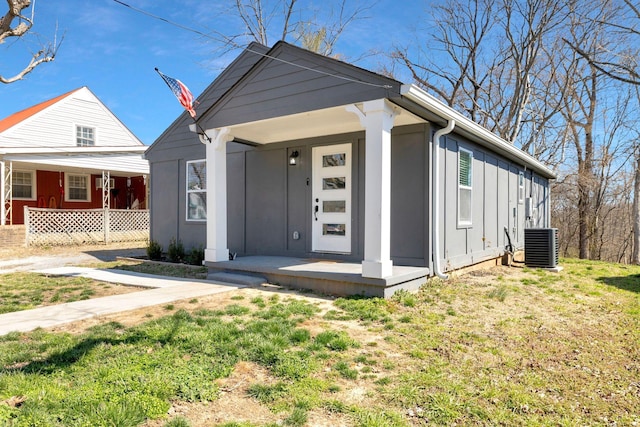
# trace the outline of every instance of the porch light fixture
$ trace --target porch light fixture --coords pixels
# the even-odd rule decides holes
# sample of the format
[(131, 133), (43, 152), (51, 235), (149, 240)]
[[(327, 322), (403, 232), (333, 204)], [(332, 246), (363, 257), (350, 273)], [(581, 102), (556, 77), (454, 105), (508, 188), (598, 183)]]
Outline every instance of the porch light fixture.
[(289, 165), (296, 165), (297, 163), (297, 159), (299, 156), (299, 152), (297, 151), (292, 151), (289, 157)]

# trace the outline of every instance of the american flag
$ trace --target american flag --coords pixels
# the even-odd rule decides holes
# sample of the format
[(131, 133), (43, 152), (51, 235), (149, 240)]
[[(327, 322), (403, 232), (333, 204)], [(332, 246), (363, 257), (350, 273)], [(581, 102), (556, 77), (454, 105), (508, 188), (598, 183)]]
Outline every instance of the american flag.
[(180, 81), (171, 77), (165, 75), (156, 68), (155, 69), (172, 91), (179, 101), (182, 106), (188, 111), (193, 118), (197, 115), (193, 105), (194, 101), (194, 97), (188, 88)]

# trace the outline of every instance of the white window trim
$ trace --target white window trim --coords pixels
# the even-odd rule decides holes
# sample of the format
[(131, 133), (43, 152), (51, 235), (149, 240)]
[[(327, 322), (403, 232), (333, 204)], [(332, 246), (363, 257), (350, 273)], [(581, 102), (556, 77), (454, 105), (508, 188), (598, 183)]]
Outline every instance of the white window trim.
[(520, 204), (524, 204), (526, 186), (525, 175), (523, 171), (520, 171), (518, 175), (518, 203)]
[[(20, 200), (33, 201), (37, 200), (37, 175), (35, 170), (23, 170), (17, 169), (11, 172), (31, 173), (32, 191), (32, 197), (28, 198), (18, 197), (13, 197), (12, 193), (12, 200)], [(12, 176), (12, 188), (15, 184)], [(13, 187), (12, 192), (13, 194)]]
[(206, 159), (199, 159), (195, 160), (186, 161), (185, 166), (186, 166), (185, 171), (185, 217), (186, 221), (191, 222), (206, 222), (207, 220), (206, 218), (202, 219), (195, 219), (189, 218), (189, 195), (192, 193), (207, 193), (207, 189), (201, 190), (189, 190), (188, 186), (189, 182), (189, 165), (192, 163), (200, 163), (204, 162), (206, 168)]
[[(457, 225), (461, 228), (468, 228), (472, 227), (473, 221), (473, 162), (474, 158), (473, 151), (462, 147), (458, 147), (457, 166)], [(464, 153), (463, 152), (469, 155), (470, 159), (470, 176), (471, 186), (464, 186), (460, 184), (460, 153)], [(460, 189), (469, 190), (470, 194), (470, 207), (469, 205), (471, 219), (467, 220), (461, 220), (460, 215), (461, 200), (460, 193)]]
[[(76, 202), (80, 203), (91, 202), (92, 200), (91, 175), (87, 174), (69, 173), (64, 173), (65, 179), (64, 177), (65, 192), (64, 196), (65, 198), (65, 202)], [(87, 198), (86, 200), (74, 199), (69, 199), (69, 176), (81, 176), (86, 178), (86, 184)]]
[[(80, 147), (92, 147), (97, 145), (97, 128), (95, 127), (77, 124), (76, 124), (74, 128), (74, 134), (75, 146)], [(80, 128), (93, 129), (93, 145), (78, 145), (78, 129)]]

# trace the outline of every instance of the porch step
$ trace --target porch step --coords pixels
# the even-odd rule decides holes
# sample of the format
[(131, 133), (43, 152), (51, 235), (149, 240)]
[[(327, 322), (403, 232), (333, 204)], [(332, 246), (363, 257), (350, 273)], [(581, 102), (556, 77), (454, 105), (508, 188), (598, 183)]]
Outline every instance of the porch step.
[(250, 286), (260, 286), (264, 284), (268, 283), (267, 279), (263, 277), (244, 274), (221, 272), (212, 272), (207, 275), (207, 280), (212, 281), (217, 281), (241, 285)]

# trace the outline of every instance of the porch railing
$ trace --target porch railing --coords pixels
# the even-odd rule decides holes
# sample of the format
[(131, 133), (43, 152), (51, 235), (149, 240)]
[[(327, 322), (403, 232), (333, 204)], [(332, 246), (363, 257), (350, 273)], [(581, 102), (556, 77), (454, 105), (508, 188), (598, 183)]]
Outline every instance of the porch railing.
[(72, 210), (33, 208), (24, 206), (25, 242), (27, 246), (50, 245), (68, 245), (136, 241), (149, 240), (149, 231), (150, 219), (148, 210), (132, 210), (100, 209)]

